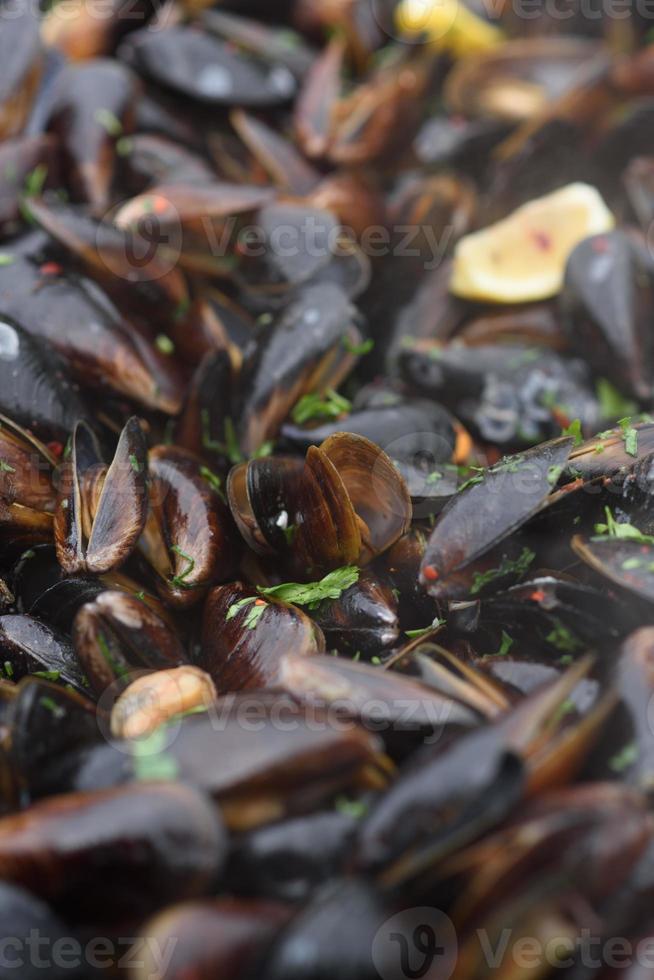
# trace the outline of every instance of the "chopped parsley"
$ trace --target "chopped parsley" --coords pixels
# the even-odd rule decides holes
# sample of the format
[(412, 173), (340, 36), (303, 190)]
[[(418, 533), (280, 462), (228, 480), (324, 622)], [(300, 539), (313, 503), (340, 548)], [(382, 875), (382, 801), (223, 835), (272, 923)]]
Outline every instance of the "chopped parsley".
[(633, 427), (631, 417), (626, 417), (618, 421), (622, 434), (622, 438), (624, 442), (626, 453), (634, 457), (638, 457), (638, 431)]
[(475, 572), (470, 591), (470, 595), (476, 595), (487, 585), (499, 578), (509, 574), (514, 574), (521, 577), (528, 569), (536, 557), (535, 553), (525, 546), (518, 558), (514, 560), (509, 559), (504, 556), (499, 567), (490, 569), (484, 572)]
[(244, 621), (244, 627), (248, 629), (255, 629), (264, 611), (267, 607), (267, 603), (256, 596), (250, 596), (237, 601), (230, 606), (225, 619), (228, 621), (235, 617), (242, 609), (251, 606)]
[(366, 339), (359, 344), (355, 344), (349, 337), (345, 336), (343, 339), (343, 346), (347, 352), (358, 356), (362, 356), (368, 354), (374, 349), (375, 343), (373, 339), (371, 338)]
[(303, 396), (297, 403), (292, 411), (293, 422), (300, 425), (310, 421), (325, 419), (336, 419), (351, 411), (352, 405), (350, 401), (332, 389), (328, 389), (323, 396), (316, 393), (311, 393)]
[(608, 505), (605, 509), (606, 523), (599, 523), (595, 525), (595, 531), (600, 539), (607, 537), (633, 541), (644, 544), (654, 544), (654, 537), (649, 535), (644, 534), (634, 526), (628, 523), (619, 523), (612, 514)]
[(414, 639), (427, 634), (431, 632), (444, 624), (445, 620), (441, 620), (437, 617), (430, 625), (425, 628), (407, 631), (405, 631), (405, 635), (411, 639)]
[(171, 579), (171, 583), (178, 588), (186, 589), (193, 588), (186, 581), (195, 568), (195, 560), (181, 549), (178, 545), (172, 545), (171, 550), (187, 562), (187, 567), (182, 571), (177, 574)]
[(108, 134), (113, 137), (120, 137), (123, 133), (123, 125), (115, 114), (110, 110), (106, 108), (97, 108), (94, 114), (95, 121), (99, 123)]
[(357, 582), (359, 577), (359, 569), (354, 566), (344, 566), (329, 573), (322, 579), (316, 582), (308, 583), (286, 583), (268, 588), (259, 587), (257, 591), (262, 595), (278, 599), (282, 601), (294, 604), (307, 606), (311, 610), (316, 609), (322, 601), (330, 599), (338, 599), (344, 591)]
[(562, 429), (562, 435), (572, 437), (574, 441), (573, 446), (577, 447), (583, 443), (582, 427), (581, 420), (578, 418), (572, 421), (568, 426)]
[(546, 637), (546, 641), (557, 649), (564, 653), (569, 654), (577, 652), (583, 645), (574, 635), (559, 619), (554, 619), (554, 627)]
[(614, 772), (620, 774), (636, 763), (639, 753), (638, 748), (635, 742), (631, 742), (625, 746), (608, 761), (609, 768)]
[(500, 648), (496, 651), (495, 656), (506, 656), (509, 652), (514, 644), (514, 640), (504, 629), (502, 632)]

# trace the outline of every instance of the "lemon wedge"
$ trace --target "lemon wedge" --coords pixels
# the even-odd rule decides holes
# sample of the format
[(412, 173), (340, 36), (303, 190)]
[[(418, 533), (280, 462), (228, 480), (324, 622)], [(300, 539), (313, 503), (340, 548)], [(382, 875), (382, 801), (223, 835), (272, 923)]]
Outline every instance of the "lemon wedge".
[(498, 45), (504, 38), (503, 32), (474, 13), (460, 0), (402, 0), (396, 12), (396, 26), (403, 38), (422, 37), (435, 48), (449, 51), (457, 57), (489, 49)]
[(595, 187), (582, 183), (573, 183), (544, 197), (536, 199), (519, 208), (506, 218), (483, 230), (466, 236), (456, 245), (450, 289), (453, 294), (471, 300), (502, 303), (519, 303), (549, 298), (561, 291), (567, 259), (577, 244), (585, 238), (611, 230), (614, 226), (614, 219)]

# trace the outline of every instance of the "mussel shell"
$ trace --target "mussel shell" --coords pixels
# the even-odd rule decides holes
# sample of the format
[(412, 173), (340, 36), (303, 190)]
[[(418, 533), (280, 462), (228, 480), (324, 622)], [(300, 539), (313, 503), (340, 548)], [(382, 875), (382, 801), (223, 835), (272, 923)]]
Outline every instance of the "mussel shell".
[(180, 665), (188, 660), (177, 634), (143, 600), (123, 592), (106, 590), (100, 593), (94, 601), (84, 604), (76, 614), (72, 630), (74, 647), (91, 685), (99, 696), (112, 687), (115, 693), (129, 683), (131, 673), (138, 671), (163, 669)]
[(433, 863), (500, 822), (517, 803), (522, 793), (524, 773), (520, 759), (510, 751), (506, 741), (490, 728), (466, 735), (443, 751), (436, 747), (425, 748), (408, 761), (402, 775), (376, 805), (361, 826), (356, 847), (358, 867), (380, 870), (392, 861), (407, 862), (401, 876), (425, 870), (425, 864), (416, 859), (415, 854), (424, 851)]
[(102, 742), (102, 735), (98, 713), (102, 711), (87, 697), (37, 677), (27, 677), (16, 687), (16, 696), (10, 708), (7, 755), (16, 783), (15, 805), (28, 804), (37, 799), (55, 794), (68, 786), (80, 753)]
[(422, 565), (421, 581), (435, 598), (462, 598), (468, 593), (468, 581), (457, 582), (457, 575), (492, 547), (512, 533), (537, 511), (552, 489), (552, 475), (562, 471), (572, 448), (572, 439), (562, 438), (521, 453), (487, 471), (483, 478), (455, 495), (443, 511), (431, 536)]
[[(287, 814), (310, 811), (334, 795), (353, 786), (362, 767), (374, 762), (382, 744), (375, 736), (355, 725), (339, 726), (317, 709), (309, 715), (295, 702), (277, 692), (263, 691), (228, 695), (215, 703), (209, 714), (187, 717), (174, 729), (165, 754), (174, 757), (179, 778), (206, 791), (220, 802), (228, 825), (233, 829), (244, 830), (270, 822)], [(68, 789), (86, 790), (129, 782), (136, 778), (137, 756), (133, 741), (123, 740), (78, 756)]]
[[(208, 672), (214, 681), (219, 695), (251, 688), (279, 687), (281, 661), (289, 649), (299, 656), (310, 656), (325, 651), (325, 641), (320, 629), (297, 607), (258, 598), (256, 591), (235, 583), (214, 589), (210, 593), (205, 604), (201, 652), (196, 661), (197, 665)], [(249, 628), (246, 621), (253, 605), (247, 604), (233, 616), (231, 610), (235, 604), (249, 598), (265, 607), (255, 626)]]
[[(246, 976), (258, 967), (272, 941), (291, 915), (291, 909), (279, 903), (257, 899), (249, 900), (223, 897), (173, 905), (143, 925), (142, 938), (133, 948), (139, 951), (132, 975), (133, 980), (147, 980), (157, 975), (163, 980), (191, 976), (196, 980), (210, 980), (215, 977), (231, 977)], [(162, 974), (160, 957), (154, 950), (169, 949), (172, 944), (172, 953)]]
[[(26, 812), (0, 819), (0, 864), (3, 880), (30, 889), (61, 911), (89, 921), (117, 919), (128, 916), (149, 914), (169, 901), (193, 897), (205, 893), (223, 863), (226, 847), (225, 834), (216, 808), (201, 794), (185, 785), (152, 783), (106, 790), (95, 793), (62, 795), (37, 803)], [(89, 875), (100, 875), (101, 889), (89, 889)]]
[(69, 631), (76, 613), (84, 603), (93, 601), (107, 587), (96, 578), (66, 575), (57, 561), (54, 549), (49, 543), (32, 548), (21, 556), (13, 571), (13, 586), (19, 605), (27, 613), (38, 618), (63, 631)]
[(78, 419), (85, 416), (85, 409), (62, 364), (53, 352), (35, 338), (30, 336), (17, 322), (0, 312), (0, 410), (17, 422), (26, 426), (45, 438), (65, 440)]
[[(71, 941), (71, 930), (47, 904), (23, 888), (4, 882), (0, 886), (0, 930), (5, 937), (12, 937), (12, 948), (17, 955), (5, 957), (5, 962), (0, 975), (5, 980), (17, 975), (16, 966), (20, 971), (21, 980), (35, 980), (43, 975), (43, 958), (39, 955), (35, 958), (19, 953), (31, 948), (30, 943), (34, 936), (48, 949), (54, 949), (59, 942)], [(71, 969), (68, 963), (55, 964), (56, 957), (48, 958), (48, 971), (53, 980), (64, 980), (71, 977)]]
[(565, 285), (560, 299), (565, 328), (571, 341), (597, 371), (611, 379), (622, 389), (640, 398), (649, 399), (652, 388), (652, 345), (649, 328), (649, 311), (654, 301), (654, 283), (651, 273), (651, 258), (625, 232), (617, 230), (584, 240), (572, 252), (567, 263)]
[(251, 456), (267, 439), (274, 437), (293, 406), (305, 391), (321, 390), (338, 384), (354, 361), (342, 345), (352, 326), (354, 311), (346, 295), (339, 287), (329, 283), (308, 286), (293, 300), (275, 323), (268, 328), (262, 337), (252, 358), (245, 364), (239, 385), (243, 394), (237, 407), (236, 422), (241, 450)]
[(153, 32), (146, 29), (136, 32), (120, 46), (119, 55), (136, 69), (164, 87), (175, 91), (195, 101), (212, 106), (237, 105), (254, 108), (263, 108), (283, 105), (295, 95), (296, 83), (290, 71), (282, 65), (271, 66), (248, 57), (205, 33), (185, 27), (173, 27), (160, 31)]
[[(39, 263), (32, 256), (31, 240), (26, 243), (29, 258), (16, 257), (10, 266), (0, 268), (0, 317), (4, 312), (19, 322), (34, 340), (48, 342), (48, 352), (53, 349), (60, 354), (79, 383), (86, 387), (112, 390), (151, 408), (174, 414), (180, 410), (183, 395), (179, 373), (165, 361), (138, 327), (125, 321), (98, 284), (87, 278), (69, 274), (57, 263)], [(84, 414), (78, 410), (78, 418)]]
[(394, 405), (365, 408), (354, 411), (347, 417), (334, 422), (324, 423), (309, 427), (288, 423), (282, 426), (281, 435), (304, 452), (311, 445), (319, 445), (330, 436), (339, 431), (360, 435), (377, 444), (392, 458), (401, 462), (408, 462), (419, 466), (426, 461), (433, 466), (451, 461), (456, 440), (452, 416), (436, 403), (421, 399), (407, 400)]
[(5, 676), (10, 675), (13, 680), (18, 681), (24, 676), (40, 672), (58, 675), (49, 679), (56, 679), (82, 692), (86, 691), (87, 685), (78, 660), (68, 637), (31, 617), (17, 614), (0, 616), (0, 658), (3, 662)]
[(323, 601), (311, 616), (323, 632), (328, 649), (368, 659), (382, 654), (397, 643), (399, 636), (398, 603), (390, 587), (369, 573), (363, 572), (358, 581), (343, 592), (339, 599)]
[(455, 730), (475, 727), (479, 720), (477, 713), (452, 698), (445, 697), (417, 681), (395, 672), (384, 670), (338, 657), (322, 657), (301, 658), (292, 653), (287, 653), (280, 665), (278, 685), (302, 703), (332, 710), (346, 718), (355, 718), (364, 726), (379, 732), (389, 742), (397, 732), (429, 732), (437, 737), (451, 725)]
[(238, 894), (251, 894), (292, 902), (307, 901), (315, 887), (343, 869), (358, 822), (353, 816), (334, 810), (305, 815), (257, 829), (239, 837), (232, 846), (227, 869), (227, 878)]
[(0, 40), (0, 62), (3, 66), (0, 88), (0, 140), (20, 133), (28, 114), (42, 71), (42, 53), (39, 34), (39, 14), (28, 5), (13, 10), (10, 4), (3, 1), (0, 11), (3, 25)]
[(83, 422), (77, 423), (73, 435), (70, 460), (62, 465), (62, 484), (55, 513), (55, 545), (58, 559), (66, 573), (80, 573), (103, 574), (122, 565), (134, 549), (145, 525), (148, 503), (147, 485), (148, 461), (145, 435), (138, 419), (132, 416), (123, 427), (111, 465), (107, 468), (100, 463), (100, 452), (92, 430)]
[(230, 513), (209, 482), (202, 476), (200, 464), (196, 457), (180, 448), (156, 445), (150, 452), (151, 496), (151, 511), (158, 525), (155, 533), (163, 548), (168, 549), (169, 566), (165, 569), (155, 566), (157, 573), (156, 586), (163, 599), (175, 607), (186, 608), (202, 598), (207, 587), (217, 582), (229, 580), (233, 575), (236, 556), (235, 533)]

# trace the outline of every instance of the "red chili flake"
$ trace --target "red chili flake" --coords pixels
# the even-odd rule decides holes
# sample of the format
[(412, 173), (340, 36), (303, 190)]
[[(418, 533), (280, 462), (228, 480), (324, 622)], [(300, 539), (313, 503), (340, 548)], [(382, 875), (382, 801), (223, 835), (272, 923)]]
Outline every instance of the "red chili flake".
[(430, 565), (424, 568), (423, 573), (425, 578), (430, 581), (436, 581), (439, 577), (439, 573), (437, 569)]
[(47, 443), (47, 447), (52, 454), (57, 458), (61, 458), (64, 450), (64, 445), (60, 442), (56, 441), (52, 441)]
[(553, 243), (551, 237), (545, 232), (537, 230), (531, 230), (530, 235), (538, 249), (545, 252), (550, 251), (552, 248)]
[(545, 598), (545, 592), (541, 590), (534, 590), (528, 597), (533, 601), (541, 603)]
[(61, 275), (64, 271), (62, 266), (55, 262), (45, 262), (40, 268), (40, 274), (48, 276)]
[(257, 606), (263, 606), (267, 605), (266, 601), (263, 599), (259, 598), (255, 600), (254, 605)]

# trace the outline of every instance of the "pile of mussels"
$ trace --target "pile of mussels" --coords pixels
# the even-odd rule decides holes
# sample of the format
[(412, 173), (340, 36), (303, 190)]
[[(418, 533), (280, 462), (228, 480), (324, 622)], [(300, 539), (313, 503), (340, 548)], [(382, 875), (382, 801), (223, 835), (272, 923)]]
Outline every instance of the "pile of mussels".
[(365, 0), (236, 0), (211, 6), (202, 0), (67, 0), (40, 11), (33, 2), (0, 2), (0, 978), (125, 976), (133, 980), (358, 980), (652, 976), (654, 972), (654, 442), (654, 51), (646, 11), (571, 4), (564, 18), (544, 3), (523, 17), (516, 3), (454, 7)]

